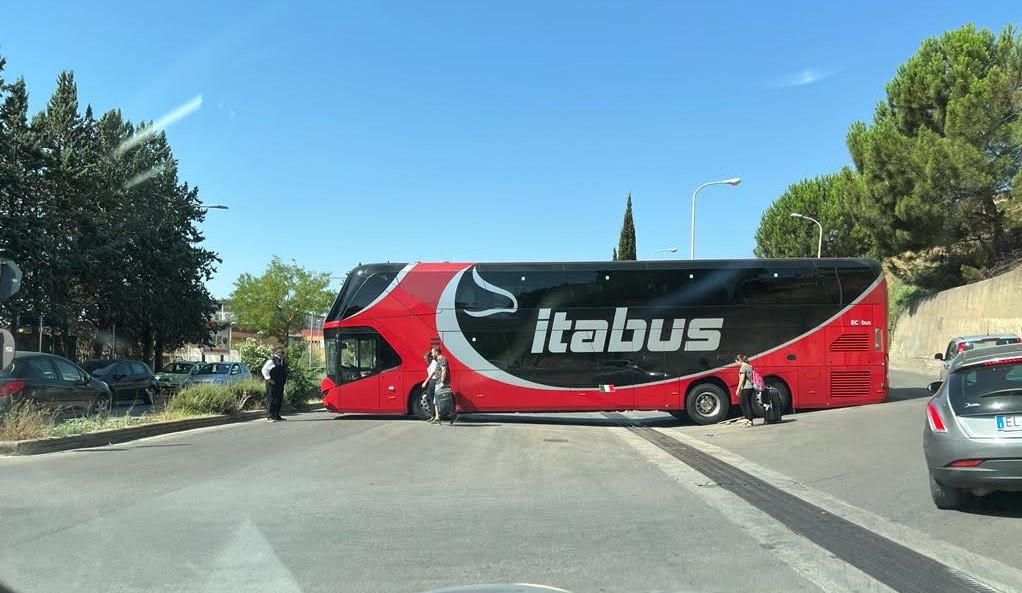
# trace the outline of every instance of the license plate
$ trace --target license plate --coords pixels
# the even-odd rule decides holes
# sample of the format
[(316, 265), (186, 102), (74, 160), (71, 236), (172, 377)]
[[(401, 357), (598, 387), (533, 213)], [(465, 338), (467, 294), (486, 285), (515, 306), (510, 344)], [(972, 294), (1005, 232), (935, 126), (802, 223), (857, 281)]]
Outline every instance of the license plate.
[(1022, 416), (1018, 415), (997, 415), (995, 418), (997, 430), (1006, 432), (1017, 431), (1022, 431)]

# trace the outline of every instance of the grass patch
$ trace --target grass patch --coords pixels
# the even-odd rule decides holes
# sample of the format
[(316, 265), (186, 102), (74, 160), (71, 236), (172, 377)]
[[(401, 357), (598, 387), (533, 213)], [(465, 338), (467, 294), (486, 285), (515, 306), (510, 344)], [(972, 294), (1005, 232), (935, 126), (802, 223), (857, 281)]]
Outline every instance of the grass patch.
[(263, 403), (265, 388), (262, 382), (256, 379), (244, 379), (244, 380), (228, 384), (199, 384), (186, 387), (172, 397), (167, 407), (167, 412), (195, 415), (213, 415), (234, 414), (244, 410), (261, 407)]
[(118, 429), (159, 422), (184, 419), (195, 416), (178, 412), (174, 412), (166, 411), (149, 413), (138, 416), (113, 417), (98, 415), (71, 418), (52, 425), (47, 428), (43, 436), (52, 437), (58, 437), (73, 436), (106, 430)]
[(229, 385), (203, 384), (187, 387), (173, 396), (165, 409), (140, 415), (111, 416), (107, 414), (68, 417), (56, 411), (27, 402), (19, 402), (0, 412), (0, 440), (23, 440), (50, 437), (67, 437), (107, 430), (126, 428), (146, 424), (204, 416), (232, 414), (262, 406), (264, 397), (264, 386), (262, 381), (255, 379), (246, 379)]
[(0, 414), (0, 440), (21, 440), (46, 437), (46, 431), (53, 426), (56, 419), (55, 412), (46, 410), (26, 401), (22, 401), (12, 405)]

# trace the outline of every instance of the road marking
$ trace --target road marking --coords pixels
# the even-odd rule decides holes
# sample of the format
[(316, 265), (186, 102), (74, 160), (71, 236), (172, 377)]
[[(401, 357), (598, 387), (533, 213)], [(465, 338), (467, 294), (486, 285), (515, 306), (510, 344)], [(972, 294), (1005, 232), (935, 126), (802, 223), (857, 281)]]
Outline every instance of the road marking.
[(640, 436), (622, 428), (611, 430), (664, 473), (716, 511), (725, 519), (741, 529), (795, 572), (827, 593), (894, 593), (890, 588), (836, 557), (829, 551), (795, 533), (783, 524), (730, 491), (719, 487), (704, 475)]
[(273, 547), (267, 540), (258, 527), (250, 520), (246, 520), (237, 530), (208, 567), (189, 567), (205, 575), (205, 585), (202, 590), (208, 593), (239, 590), (258, 591), (270, 591), (284, 593), (301, 593), (302, 589), (295, 577), (282, 562)]
[(984, 583), (1005, 593), (1022, 593), (1018, 587), (1022, 584), (1022, 571), (997, 561), (937, 539), (925, 533), (897, 523), (811, 487), (779, 472), (766, 468), (730, 451), (677, 431), (653, 428), (657, 432), (681, 442), (718, 459), (770, 484), (779, 489), (885, 538), (931, 558), (961, 573), (981, 578)]

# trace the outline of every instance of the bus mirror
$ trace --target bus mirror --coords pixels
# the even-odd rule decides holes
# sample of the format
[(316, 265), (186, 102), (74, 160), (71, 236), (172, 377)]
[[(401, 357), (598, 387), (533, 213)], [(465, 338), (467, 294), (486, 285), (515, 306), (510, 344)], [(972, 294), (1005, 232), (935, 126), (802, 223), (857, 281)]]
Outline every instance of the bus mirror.
[(15, 351), (15, 343), (13, 335), (7, 329), (0, 329), (0, 369), (5, 369), (13, 362)]
[(21, 286), (22, 273), (20, 269), (14, 261), (6, 259), (0, 259), (0, 302), (5, 301), (11, 297), (19, 291)]

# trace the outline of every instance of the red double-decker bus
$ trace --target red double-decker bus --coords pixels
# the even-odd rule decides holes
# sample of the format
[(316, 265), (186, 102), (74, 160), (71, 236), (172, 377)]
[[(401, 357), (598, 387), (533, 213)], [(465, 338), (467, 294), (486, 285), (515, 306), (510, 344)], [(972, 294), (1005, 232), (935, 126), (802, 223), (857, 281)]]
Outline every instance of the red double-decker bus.
[(324, 325), (327, 374), (321, 385), (326, 407), (332, 411), (432, 415), (420, 386), (425, 376), (423, 353), (438, 343), (449, 360), (452, 384), (461, 413), (661, 410), (705, 425), (725, 419), (736, 402), (736, 353), (746, 354), (768, 384), (778, 388), (787, 408), (822, 408), (883, 402), (887, 395), (887, 287), (879, 262), (865, 259), (759, 259), (529, 263), (431, 263), (362, 265), (349, 272)]

